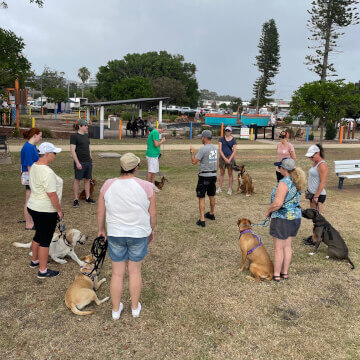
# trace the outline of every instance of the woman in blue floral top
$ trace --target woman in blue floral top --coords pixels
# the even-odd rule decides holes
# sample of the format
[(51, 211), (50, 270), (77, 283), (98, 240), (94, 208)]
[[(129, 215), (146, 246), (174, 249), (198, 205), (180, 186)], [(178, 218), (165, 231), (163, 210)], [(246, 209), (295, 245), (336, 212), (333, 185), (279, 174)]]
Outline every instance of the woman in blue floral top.
[(292, 256), (292, 250), (291, 243), (292, 237), (296, 236), (301, 224), (301, 219), (300, 196), (305, 183), (305, 175), (302, 169), (296, 167), (295, 161), (290, 158), (285, 158), (280, 162), (274, 163), (275, 166), (278, 166), (283, 177), (272, 191), (271, 196), (271, 204), (266, 213), (266, 217), (271, 216), (270, 230), (270, 234), (273, 238), (274, 242), (274, 275), (273, 280), (279, 282), (281, 278), (288, 279), (288, 271)]

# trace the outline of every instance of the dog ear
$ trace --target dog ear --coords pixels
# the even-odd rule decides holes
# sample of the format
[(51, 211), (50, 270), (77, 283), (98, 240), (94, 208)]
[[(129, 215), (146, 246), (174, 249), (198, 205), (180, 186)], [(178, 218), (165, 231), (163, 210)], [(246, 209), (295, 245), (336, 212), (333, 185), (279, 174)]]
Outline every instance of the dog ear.
[(73, 241), (74, 232), (74, 229), (71, 229), (66, 235), (66, 239), (71, 245)]
[(316, 209), (314, 209), (314, 213), (315, 217), (319, 216), (319, 211)]
[(241, 220), (241, 218), (238, 218), (237, 224), (239, 227)]

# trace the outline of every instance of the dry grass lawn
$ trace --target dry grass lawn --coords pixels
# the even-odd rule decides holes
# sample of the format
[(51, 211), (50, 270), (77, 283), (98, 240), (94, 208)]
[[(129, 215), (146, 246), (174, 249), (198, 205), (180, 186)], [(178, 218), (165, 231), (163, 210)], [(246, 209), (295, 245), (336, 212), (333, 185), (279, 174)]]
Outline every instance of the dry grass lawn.
[[(0, 254), (2, 272), (1, 291), (1, 326), (0, 343), (3, 359), (267, 359), (360, 359), (360, 249), (359, 236), (360, 222), (359, 181), (345, 181), (343, 191), (338, 190), (333, 160), (359, 158), (359, 153), (349, 150), (328, 150), (329, 176), (324, 216), (343, 234), (349, 248), (349, 254), (356, 267), (352, 272), (346, 263), (325, 260), (326, 250), (324, 245), (316, 256), (309, 256), (309, 248), (303, 245), (301, 239), (310, 234), (312, 227), (310, 221), (304, 219), (298, 235), (293, 241), (293, 257), (289, 281), (255, 283), (247, 279), (248, 270), (238, 274), (240, 264), (237, 219), (243, 216), (249, 217), (255, 224), (262, 222), (275, 180), (275, 170), (272, 164), (277, 156), (269, 151), (251, 150), (239, 153), (237, 162), (244, 162), (255, 183), (255, 195), (248, 198), (243, 195), (228, 196), (225, 192), (216, 197), (216, 222), (207, 221), (205, 230), (194, 225), (198, 217), (198, 204), (195, 195), (197, 167), (190, 164), (188, 152), (165, 152), (161, 162), (161, 170), (166, 173), (169, 181), (157, 198), (158, 225), (155, 239), (143, 264), (143, 289), (141, 297), (143, 308), (140, 319), (131, 318), (129, 295), (126, 288), (123, 300), (125, 308), (120, 320), (115, 323), (111, 318), (111, 303), (88, 305), (96, 314), (85, 317), (76, 316), (64, 305), (64, 294), (80, 268), (71, 259), (64, 265), (51, 263), (50, 267), (61, 271), (57, 278), (40, 281), (36, 277), (36, 271), (27, 267), (30, 260), (27, 249), (13, 248), (12, 241), (29, 242), (33, 233), (24, 230), (22, 211), (24, 190), (20, 183), (19, 154), (13, 154), (13, 165), (1, 165), (0, 180), (0, 217), (1, 221)], [(88, 243), (75, 249), (79, 256), (90, 253), (91, 243), (97, 234), (96, 219), (96, 207), (83, 203), (78, 209), (72, 207), (72, 162), (68, 153), (57, 155), (52, 167), (64, 180), (64, 192), (63, 205), (67, 229), (76, 228), (89, 236)], [(101, 185), (107, 178), (119, 176), (118, 159), (102, 159), (94, 154), (94, 176)], [(108, 279), (98, 292), (99, 299), (108, 296), (111, 265), (107, 257), (101, 275)], [(256, 231), (261, 235), (268, 251), (273, 259), (273, 245), (267, 228), (257, 227)], [(305, 150), (297, 149), (298, 163), (307, 173), (311, 162), (303, 157)], [(301, 206), (306, 207), (307, 203), (303, 198)]]

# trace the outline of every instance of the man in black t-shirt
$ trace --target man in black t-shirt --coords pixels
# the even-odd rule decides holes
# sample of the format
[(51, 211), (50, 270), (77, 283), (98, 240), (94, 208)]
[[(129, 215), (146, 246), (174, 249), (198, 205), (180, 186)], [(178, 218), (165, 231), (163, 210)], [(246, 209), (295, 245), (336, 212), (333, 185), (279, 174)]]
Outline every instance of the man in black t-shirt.
[(71, 135), (70, 142), (70, 148), (71, 154), (74, 160), (74, 170), (75, 174), (74, 185), (74, 200), (73, 207), (79, 207), (78, 197), (79, 191), (79, 184), (82, 179), (84, 179), (85, 201), (91, 204), (95, 204), (97, 202), (90, 198), (90, 180), (92, 177), (92, 158), (90, 148), (90, 142), (89, 137), (87, 133), (88, 129), (88, 125), (86, 119), (80, 119), (78, 122), (78, 129), (76, 133)]

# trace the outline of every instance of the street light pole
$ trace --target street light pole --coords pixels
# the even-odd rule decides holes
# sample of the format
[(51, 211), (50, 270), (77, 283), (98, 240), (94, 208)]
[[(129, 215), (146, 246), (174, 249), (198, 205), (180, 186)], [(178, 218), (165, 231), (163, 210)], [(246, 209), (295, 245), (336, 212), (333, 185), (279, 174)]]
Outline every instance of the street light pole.
[(260, 91), (260, 85), (259, 83), (257, 94), (257, 99), (256, 114), (260, 113), (259, 112), (259, 99), (260, 93), (259, 95)]

